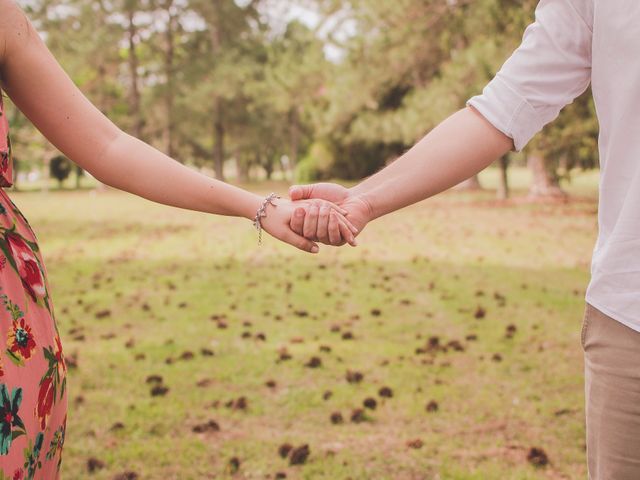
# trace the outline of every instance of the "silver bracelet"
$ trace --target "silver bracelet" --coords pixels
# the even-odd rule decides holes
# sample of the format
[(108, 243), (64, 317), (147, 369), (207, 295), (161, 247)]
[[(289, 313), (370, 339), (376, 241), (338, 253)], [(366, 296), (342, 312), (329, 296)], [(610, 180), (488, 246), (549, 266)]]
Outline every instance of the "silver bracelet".
[(257, 211), (253, 224), (258, 232), (258, 244), (261, 245), (262, 243), (262, 230), (261, 219), (267, 216), (266, 212), (267, 206), (271, 205), (275, 206), (274, 200), (281, 198), (281, 197), (274, 193), (270, 193), (264, 200), (260, 207)]

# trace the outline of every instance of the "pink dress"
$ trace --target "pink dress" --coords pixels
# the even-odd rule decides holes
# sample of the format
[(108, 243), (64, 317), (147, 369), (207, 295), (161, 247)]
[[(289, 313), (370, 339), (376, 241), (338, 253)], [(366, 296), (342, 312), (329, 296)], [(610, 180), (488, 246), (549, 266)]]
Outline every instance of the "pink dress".
[(0, 229), (0, 480), (58, 479), (65, 434), (67, 406), (66, 381), (66, 366), (49, 291), (47, 276), (35, 235), (26, 219), (11, 200), (4, 189), (13, 183), (13, 168), (7, 120), (0, 94), (0, 188)]

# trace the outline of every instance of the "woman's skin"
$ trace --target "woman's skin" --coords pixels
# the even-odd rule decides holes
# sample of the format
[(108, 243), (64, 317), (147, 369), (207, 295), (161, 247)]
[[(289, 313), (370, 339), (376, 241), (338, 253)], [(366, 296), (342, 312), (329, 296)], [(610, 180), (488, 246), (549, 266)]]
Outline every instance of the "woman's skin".
[[(361, 232), (369, 221), (442, 192), (477, 174), (501, 156), (514, 148), (513, 140), (494, 127), (472, 107), (467, 107), (450, 116), (435, 128), (399, 159), (351, 189), (335, 184), (326, 183), (290, 187), (291, 200), (318, 198), (336, 203), (347, 211), (349, 220)], [(291, 229), (308, 239), (336, 246), (344, 244), (346, 240), (329, 231), (324, 221), (318, 219), (318, 210), (316, 206), (297, 207), (291, 220)]]
[[(90, 102), (74, 84), (49, 51), (28, 19), (13, 0), (0, 0), (0, 84), (13, 102), (45, 136), (54, 145), (65, 155), (103, 183), (159, 203), (186, 209), (216, 214), (242, 217), (253, 220), (263, 201), (261, 197), (194, 171), (119, 129)], [(267, 216), (261, 221), (264, 230), (279, 239), (307, 252), (318, 253), (318, 245), (292, 231), (289, 226), (295, 205), (285, 200), (276, 200), (276, 206), (267, 207)], [(312, 204), (322, 212), (322, 218), (334, 237), (346, 238), (354, 243), (353, 235), (356, 231), (343, 216), (339, 208), (324, 202)]]

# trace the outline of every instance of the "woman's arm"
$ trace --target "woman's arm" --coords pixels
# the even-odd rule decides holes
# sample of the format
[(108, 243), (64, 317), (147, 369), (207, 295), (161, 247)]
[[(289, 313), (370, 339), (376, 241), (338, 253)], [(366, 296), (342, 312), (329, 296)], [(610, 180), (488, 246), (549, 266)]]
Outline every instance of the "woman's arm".
[[(260, 197), (192, 170), (143, 142), (123, 132), (95, 107), (74, 84), (49, 51), (30, 22), (16, 4), (10, 0), (0, 0), (0, 59), (2, 86), (15, 104), (59, 150), (103, 183), (159, 203), (182, 208), (216, 214), (237, 216), (253, 219), (262, 201)], [(291, 215), (292, 208), (283, 201), (276, 208), (270, 207), (263, 224), (266, 231), (278, 238), (306, 251), (317, 251), (317, 245), (292, 232), (284, 220)]]

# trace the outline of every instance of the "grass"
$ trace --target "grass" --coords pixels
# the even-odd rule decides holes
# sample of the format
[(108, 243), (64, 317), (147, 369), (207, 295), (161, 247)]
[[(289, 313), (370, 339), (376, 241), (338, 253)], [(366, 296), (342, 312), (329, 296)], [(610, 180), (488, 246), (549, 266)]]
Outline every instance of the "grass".
[[(584, 173), (571, 184), (573, 200), (566, 204), (496, 203), (491, 192), (478, 194), (448, 193), (382, 219), (365, 229), (358, 248), (323, 249), (317, 257), (307, 256), (270, 239), (259, 249), (250, 222), (173, 209), (112, 190), (50, 193), (14, 192), (10, 194), (36, 231), (47, 267), (64, 348), (79, 364), (69, 372), (69, 418), (63, 462), (63, 479), (111, 479), (129, 470), (143, 479), (273, 479), (278, 471), (290, 479), (585, 479), (583, 365), (579, 336), (590, 257), (596, 233), (596, 177)], [(304, 465), (292, 466), (277, 453), (284, 442), (296, 447), (308, 443), (311, 452)], [(454, 339), (465, 349), (417, 353), (435, 335), (444, 346)], [(351, 413), (369, 397), (376, 399), (377, 409), (367, 410), (364, 423), (350, 422)], [(526, 459), (532, 446), (545, 450), (550, 464), (537, 468)], [(148, 376), (160, 375), (168, 393), (152, 396)], [(193, 428), (213, 419), (221, 431), (193, 432)], [(516, 170), (513, 183), (516, 189), (526, 186), (526, 176)], [(363, 374), (361, 383), (347, 383), (347, 370)], [(346, 422), (333, 426), (329, 415), (339, 411)], [(496, 180), (491, 170), (481, 180), (490, 187)], [(91, 457), (105, 464), (89, 474)], [(319, 369), (305, 366), (313, 356), (321, 360)], [(381, 387), (390, 387), (393, 398), (380, 398)], [(509, 324), (517, 329), (512, 339), (504, 335)], [(428, 402), (437, 402), (437, 411), (426, 411)], [(230, 460), (239, 459), (237, 473)], [(279, 361), (285, 350), (291, 359)]]

